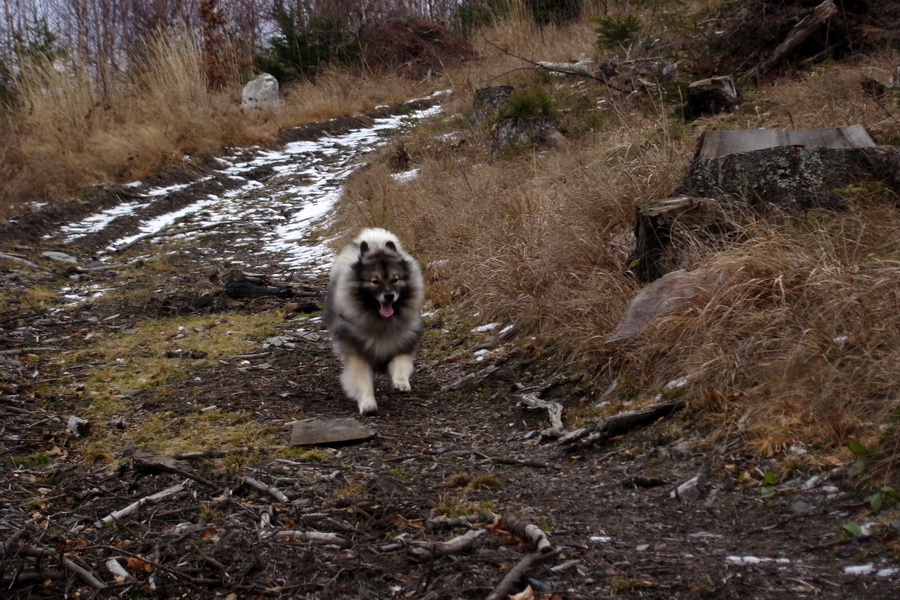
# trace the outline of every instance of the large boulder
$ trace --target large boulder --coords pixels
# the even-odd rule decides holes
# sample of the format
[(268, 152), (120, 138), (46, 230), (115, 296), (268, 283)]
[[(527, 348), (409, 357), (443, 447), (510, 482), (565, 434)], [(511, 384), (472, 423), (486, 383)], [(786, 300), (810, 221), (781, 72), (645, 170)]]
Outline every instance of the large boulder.
[(279, 87), (277, 79), (273, 76), (264, 72), (263, 74), (248, 83), (243, 87), (241, 109), (245, 111), (252, 110), (276, 110), (280, 108)]

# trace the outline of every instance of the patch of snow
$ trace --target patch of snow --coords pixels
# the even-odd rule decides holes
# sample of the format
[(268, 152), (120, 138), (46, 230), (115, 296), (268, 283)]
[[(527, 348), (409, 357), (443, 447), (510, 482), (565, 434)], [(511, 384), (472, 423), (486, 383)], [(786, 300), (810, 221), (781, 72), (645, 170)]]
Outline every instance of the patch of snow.
[(756, 565), (764, 563), (786, 564), (790, 564), (790, 559), (784, 558), (775, 558), (747, 556), (728, 555), (730, 556), (726, 556), (726, 562), (737, 565)]
[(502, 324), (495, 322), (489, 323), (481, 326), (475, 327), (471, 332), (480, 333), (490, 331), (498, 327)]
[(405, 182), (417, 178), (419, 173), (419, 169), (414, 169), (399, 173), (391, 174), (391, 177), (395, 180), (399, 182)]

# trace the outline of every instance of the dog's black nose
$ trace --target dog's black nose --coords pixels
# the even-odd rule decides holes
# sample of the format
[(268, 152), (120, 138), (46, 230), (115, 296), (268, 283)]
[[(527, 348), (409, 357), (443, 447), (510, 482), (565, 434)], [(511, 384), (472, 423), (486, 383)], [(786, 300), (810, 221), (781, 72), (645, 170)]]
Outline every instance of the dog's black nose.
[(395, 294), (391, 292), (388, 292), (383, 295), (384, 302), (389, 303), (390, 303), (394, 302), (395, 298)]

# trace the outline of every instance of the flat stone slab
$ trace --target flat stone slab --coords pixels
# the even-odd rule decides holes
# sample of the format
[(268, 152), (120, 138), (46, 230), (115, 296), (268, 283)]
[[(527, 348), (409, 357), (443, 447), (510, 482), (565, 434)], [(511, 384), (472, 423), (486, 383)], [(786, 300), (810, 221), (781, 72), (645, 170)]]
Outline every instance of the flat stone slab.
[(342, 444), (364, 441), (372, 438), (376, 435), (376, 431), (364, 425), (354, 418), (338, 418), (336, 419), (308, 419), (294, 423), (289, 445), (296, 446)]

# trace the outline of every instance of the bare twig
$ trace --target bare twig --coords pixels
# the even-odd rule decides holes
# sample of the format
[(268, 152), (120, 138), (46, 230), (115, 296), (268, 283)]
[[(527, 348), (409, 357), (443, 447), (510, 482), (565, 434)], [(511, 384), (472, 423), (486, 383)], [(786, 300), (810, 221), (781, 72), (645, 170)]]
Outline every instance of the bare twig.
[(509, 596), (517, 582), (529, 571), (536, 565), (543, 561), (560, 553), (561, 549), (558, 548), (547, 553), (532, 553), (525, 556), (511, 569), (487, 598), (487, 600), (503, 600)]
[(472, 546), (477, 538), (486, 532), (486, 529), (474, 529), (445, 542), (415, 542), (407, 551), (414, 557), (423, 560), (443, 556), (462, 553)]
[(241, 483), (249, 486), (263, 492), (267, 493), (279, 501), (286, 504), (290, 502), (286, 495), (274, 486), (268, 486), (260, 481), (250, 477), (243, 477)]
[(95, 522), (95, 526), (100, 527), (109, 525), (132, 515), (145, 505), (155, 503), (167, 497), (175, 495), (185, 490), (187, 486), (187, 481), (182, 483), (165, 489), (152, 495), (142, 498), (122, 509), (115, 511), (102, 519)]
[(279, 540), (290, 539), (296, 541), (303, 541), (327, 545), (334, 545), (342, 547), (349, 547), (349, 540), (337, 534), (328, 532), (289, 530), (283, 530), (271, 532), (260, 532), (260, 539), (274, 539)]
[(651, 405), (642, 409), (620, 413), (607, 418), (597, 421), (586, 427), (571, 431), (559, 439), (559, 443), (568, 445), (577, 444), (584, 446), (595, 444), (600, 444), (613, 437), (621, 434), (641, 425), (652, 422), (685, 406), (685, 400), (680, 398)]

